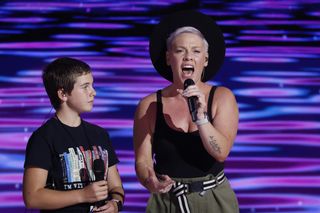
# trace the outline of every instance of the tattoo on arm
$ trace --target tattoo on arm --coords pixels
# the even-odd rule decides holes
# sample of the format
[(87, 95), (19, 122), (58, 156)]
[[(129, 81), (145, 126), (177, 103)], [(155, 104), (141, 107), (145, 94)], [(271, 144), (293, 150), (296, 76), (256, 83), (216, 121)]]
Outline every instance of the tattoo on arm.
[(219, 145), (217, 144), (216, 140), (213, 136), (209, 136), (209, 142), (212, 148), (217, 152), (221, 154), (221, 149)]

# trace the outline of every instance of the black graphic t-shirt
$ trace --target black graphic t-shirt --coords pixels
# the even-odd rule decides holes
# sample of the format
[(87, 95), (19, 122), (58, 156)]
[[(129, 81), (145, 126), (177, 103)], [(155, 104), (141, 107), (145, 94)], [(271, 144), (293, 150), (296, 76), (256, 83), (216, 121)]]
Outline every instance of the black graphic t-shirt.
[[(91, 182), (95, 181), (99, 175), (98, 179), (106, 178), (108, 170), (105, 169), (118, 163), (119, 161), (114, 151), (108, 134), (103, 128), (89, 123), (82, 120), (81, 125), (77, 127), (70, 127), (65, 125), (55, 118), (52, 118), (43, 125), (32, 134), (28, 142), (26, 151), (25, 168), (32, 167), (42, 168), (48, 170), (47, 187), (53, 189), (62, 191), (79, 189), (83, 188)], [(80, 204), (61, 209), (52, 211), (43, 210), (40, 212), (89, 212), (90, 204)], [(104, 172), (97, 173), (99, 170)], [(97, 170), (97, 165), (99, 169)]]

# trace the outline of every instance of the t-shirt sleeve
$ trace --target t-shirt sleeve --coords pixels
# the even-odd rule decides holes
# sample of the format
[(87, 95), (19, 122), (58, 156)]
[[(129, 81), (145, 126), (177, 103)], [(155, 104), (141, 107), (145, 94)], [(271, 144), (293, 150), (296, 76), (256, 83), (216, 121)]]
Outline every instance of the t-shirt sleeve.
[(109, 167), (110, 167), (118, 163), (119, 163), (118, 157), (117, 156), (113, 147), (108, 133), (106, 131), (105, 135), (106, 133), (106, 145), (108, 153), (108, 155)]
[(28, 142), (26, 149), (24, 168), (31, 167), (43, 168), (44, 169), (49, 170), (51, 166), (51, 153), (50, 148), (48, 143), (45, 139), (39, 132), (40, 131), (35, 131), (31, 136)]

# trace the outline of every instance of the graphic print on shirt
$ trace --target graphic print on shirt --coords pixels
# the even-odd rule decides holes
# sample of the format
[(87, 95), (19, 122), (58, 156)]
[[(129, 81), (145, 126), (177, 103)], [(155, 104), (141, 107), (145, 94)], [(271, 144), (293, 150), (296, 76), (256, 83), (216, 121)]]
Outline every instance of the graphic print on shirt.
[(84, 150), (83, 145), (75, 148), (68, 148), (68, 152), (65, 152), (59, 155), (62, 169), (63, 180), (63, 184), (64, 190), (68, 190), (79, 189), (83, 188), (91, 182), (96, 181), (96, 178), (93, 170), (93, 166), (95, 161), (102, 161), (104, 166), (104, 180), (107, 176), (108, 166), (108, 151), (100, 146), (92, 146), (92, 149)]

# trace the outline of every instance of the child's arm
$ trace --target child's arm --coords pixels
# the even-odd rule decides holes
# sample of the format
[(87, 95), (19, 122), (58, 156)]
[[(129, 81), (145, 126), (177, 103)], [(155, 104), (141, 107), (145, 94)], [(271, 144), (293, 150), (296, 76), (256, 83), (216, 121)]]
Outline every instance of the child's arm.
[(108, 176), (108, 184), (109, 192), (108, 192), (111, 198), (114, 199), (120, 200), (123, 204), (124, 200), (124, 191), (123, 189), (121, 180), (119, 175), (118, 170), (116, 165), (109, 167)]
[(44, 169), (30, 167), (25, 169), (24, 175), (23, 186), (23, 196), (25, 204), (27, 208), (44, 209), (57, 209), (81, 203), (93, 203), (97, 201), (105, 199), (108, 195), (108, 189), (107, 182), (106, 180), (95, 182), (89, 185), (82, 189), (77, 190), (63, 191), (59, 191), (45, 188), (47, 178), (48, 174), (48, 171)]
[(109, 167), (108, 172), (108, 184), (109, 192), (108, 192), (111, 199), (112, 200), (106, 201), (106, 205), (102, 206), (99, 208), (95, 208), (94, 211), (101, 211), (106, 210), (112, 212), (117, 212), (122, 209), (121, 208), (124, 202), (124, 191), (123, 189), (121, 180), (116, 165)]

